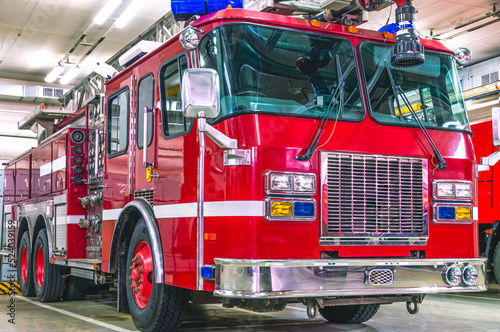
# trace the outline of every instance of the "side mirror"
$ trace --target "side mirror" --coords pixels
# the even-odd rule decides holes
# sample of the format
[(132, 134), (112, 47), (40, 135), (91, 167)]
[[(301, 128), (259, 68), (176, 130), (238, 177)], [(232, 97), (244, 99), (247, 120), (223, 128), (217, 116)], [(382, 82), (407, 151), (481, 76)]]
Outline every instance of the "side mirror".
[(185, 70), (182, 79), (182, 103), (183, 115), (187, 118), (199, 118), (202, 111), (205, 118), (215, 118), (219, 115), (220, 107), (219, 77), (217, 72), (213, 69), (205, 68), (194, 68)]
[(500, 147), (500, 108), (496, 107), (492, 108), (492, 116), (493, 136), (493, 145), (498, 147), (499, 145)]

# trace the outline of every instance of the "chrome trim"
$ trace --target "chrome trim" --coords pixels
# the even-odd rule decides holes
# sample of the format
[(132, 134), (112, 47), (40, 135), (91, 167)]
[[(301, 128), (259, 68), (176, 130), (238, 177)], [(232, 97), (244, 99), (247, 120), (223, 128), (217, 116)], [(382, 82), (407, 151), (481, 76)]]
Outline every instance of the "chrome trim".
[[(312, 173), (304, 172), (297, 172), (275, 171), (269, 170), (264, 173), (264, 187), (266, 195), (292, 195), (311, 196), (316, 194), (317, 188), (317, 183), (316, 174)], [(279, 174), (292, 175), (291, 191), (283, 191), (271, 190), (270, 179), (270, 174)], [(313, 191), (304, 192), (302, 191), (294, 191), (294, 175), (300, 175), (313, 176)]]
[(427, 244), (429, 216), (428, 159), (421, 158), (387, 155), (356, 154), (321, 151), (320, 182), (321, 207), (319, 207), (321, 220), (321, 245), (344, 244), (354, 245), (361, 244), (378, 244), (405, 245), (416, 241), (420, 244)]
[(368, 276), (367, 278), (368, 282), (372, 285), (378, 286), (383, 285), (391, 285), (394, 281), (394, 275), (393, 270), (381, 268), (383, 269), (376, 268), (378, 269), (373, 269), (367, 272)]
[(379, 244), (388, 245), (427, 245), (428, 237), (365, 237), (355, 237), (351, 236), (333, 237), (326, 237), (324, 236), (320, 238), (320, 245), (326, 245), (330, 246), (335, 245), (381, 245)]
[(224, 166), (242, 166), (251, 165), (252, 163), (252, 156), (251, 152), (253, 152), (249, 149), (230, 149), (228, 150), (224, 150), (223, 162)]
[[(269, 221), (313, 221), (316, 219), (317, 211), (316, 199), (294, 198), (268, 197), (264, 199), (265, 205), (265, 219)], [(284, 216), (271, 216), (272, 207), (271, 206), (271, 201), (277, 201), (292, 202), (292, 217)], [(312, 202), (314, 205), (314, 210), (313, 217), (295, 217), (293, 213), (294, 213), (294, 202)]]
[(152, 248), (154, 255), (155, 277), (156, 283), (164, 283), (164, 264), (161, 239), (156, 222), (156, 219), (151, 207), (146, 200), (139, 198), (139, 199), (129, 202), (121, 211), (117, 219), (113, 232), (109, 258), (109, 272), (114, 271), (114, 267), (117, 266), (119, 250), (124, 250), (125, 248), (117, 247), (119, 244), (122, 237), (121, 234), (123, 232), (124, 224), (130, 220), (129, 213), (136, 209), (143, 217), (146, 223), (150, 237)]
[[(433, 203), (433, 223), (440, 224), (470, 224), (473, 222), (474, 216), (474, 208), (472, 204), (462, 203), (453, 203), (443, 202)], [(437, 209), (439, 206), (460, 207), (470, 207), (471, 209), (471, 219), (469, 220), (443, 219), (437, 219), (438, 215)]]
[[(101, 260), (83, 259), (68, 259), (53, 257), (54, 261), (53, 264), (57, 265), (66, 266), (74, 268), (78, 268), (86, 270), (99, 270), (101, 265)], [(95, 269), (94, 265), (98, 265), (98, 269)]]
[(196, 280), (197, 290), (203, 290), (204, 281), (201, 277), (201, 270), (203, 265), (204, 249), (203, 251), (204, 239), (203, 232), (204, 234), (204, 182), (205, 164), (204, 160), (205, 156), (205, 140), (203, 128), (206, 123), (206, 119), (201, 117), (198, 120), (199, 146), (198, 169), (198, 191), (197, 195), (198, 199), (197, 214), (197, 257)]
[[(449, 180), (441, 179), (437, 180), (435, 178), (432, 182), (432, 196), (434, 200), (455, 200), (466, 201), (470, 201), (472, 200), (473, 192), (472, 194), (473, 188), (472, 183), (471, 181), (463, 180)], [(459, 197), (455, 197), (455, 183), (466, 183), (471, 185), (471, 197), (463, 198)], [(437, 194), (437, 184), (440, 183), (452, 183), (453, 185), (453, 197), (438, 197)]]
[[(356, 296), (403, 294), (421, 294), (442, 292), (475, 291), (482, 291), (487, 289), (485, 277), (486, 265), (486, 258), (466, 259), (406, 259), (394, 260), (372, 259), (292, 260), (244, 260), (215, 258), (216, 278), (214, 295), (222, 297), (243, 298), (285, 298), (310, 297)], [(442, 275), (443, 269), (450, 264), (474, 266), (478, 272), (478, 280), (475, 286), (447, 286), (443, 280)], [(366, 279), (367, 272), (379, 268), (393, 270), (394, 282), (390, 285), (371, 285)]]

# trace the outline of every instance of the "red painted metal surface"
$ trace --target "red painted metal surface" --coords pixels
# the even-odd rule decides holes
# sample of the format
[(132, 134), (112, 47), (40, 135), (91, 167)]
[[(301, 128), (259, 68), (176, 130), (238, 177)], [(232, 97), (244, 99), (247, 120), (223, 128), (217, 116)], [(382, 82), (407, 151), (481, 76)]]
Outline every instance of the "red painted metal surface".
[(153, 276), (154, 268), (152, 254), (149, 246), (146, 241), (141, 241), (136, 247), (130, 268), (132, 270), (130, 278), (133, 281), (131, 286), (134, 294), (134, 300), (139, 308), (143, 309), (148, 305), (152, 290), (153, 284)]
[(41, 287), (43, 283), (44, 271), (44, 250), (42, 245), (41, 245), (37, 248), (36, 259), (36, 270), (35, 272), (36, 276), (36, 280), (39, 287)]
[[(499, 211), (493, 207), (500, 205), (500, 165), (491, 166), (488, 171), (480, 172), (478, 182), (478, 197), (479, 223), (484, 224), (493, 224), (496, 220), (500, 220), (500, 211)], [(470, 125), (474, 135), (472, 140), (474, 144), (475, 154), (477, 160), (479, 163), (481, 157), (487, 157), (499, 149), (493, 146), (492, 123), (491, 119), (489, 120), (483, 121)]]
[(16, 162), (15, 167), (15, 202), (26, 200), (30, 198), (30, 171), (31, 155), (29, 155)]
[(46, 143), (37, 148), (32, 151), (31, 156), (31, 197), (45, 195), (50, 194), (52, 190), (51, 164), (52, 158), (52, 143)]

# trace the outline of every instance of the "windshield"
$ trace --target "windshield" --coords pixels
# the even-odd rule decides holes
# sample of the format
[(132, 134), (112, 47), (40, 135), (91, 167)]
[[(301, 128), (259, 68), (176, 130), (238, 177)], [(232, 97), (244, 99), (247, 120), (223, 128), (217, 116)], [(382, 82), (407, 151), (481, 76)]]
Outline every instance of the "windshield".
[(207, 33), (200, 45), (200, 66), (217, 70), (221, 78), (221, 110), (219, 118), (243, 112), (276, 113), (308, 117), (318, 117), (324, 115), (332, 99), (332, 95), (339, 83), (336, 60), (337, 55), (345, 83), (344, 90), (344, 107), (341, 114), (337, 114), (340, 103), (336, 103), (329, 117), (341, 120), (359, 120), (363, 118), (364, 112), (360, 96), (360, 87), (353, 47), (347, 40), (328, 36), (247, 24), (233, 24), (222, 26)]
[(461, 129), (470, 130), (455, 64), (454, 58), (450, 55), (431, 52), (425, 52), (425, 63), (417, 67), (409, 68), (398, 68), (390, 66), (391, 46), (387, 45), (371, 43), (362, 43), (361, 48), (362, 67), (364, 71), (372, 114), (375, 119), (384, 123), (417, 125), (408, 108), (401, 97), (395, 99), (384, 60), (387, 60), (396, 85), (401, 86), (413, 109), (426, 127), (436, 127), (452, 129)]

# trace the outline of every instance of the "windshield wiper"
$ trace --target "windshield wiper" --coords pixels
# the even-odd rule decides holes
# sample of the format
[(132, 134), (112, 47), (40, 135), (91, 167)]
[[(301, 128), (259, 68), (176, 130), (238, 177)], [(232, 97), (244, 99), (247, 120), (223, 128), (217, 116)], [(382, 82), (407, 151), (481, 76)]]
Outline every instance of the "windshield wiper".
[(338, 83), (336, 88), (332, 94), (332, 99), (325, 113), (321, 119), (320, 123), (315, 133), (304, 154), (295, 156), (295, 159), (301, 161), (306, 161), (310, 160), (315, 151), (317, 145), (328, 119), (330, 114), (334, 107), (337, 103), (337, 100), (340, 96), (339, 113), (339, 117), (343, 117), (342, 116), (344, 105), (344, 86), (345, 84), (342, 73), (339, 57), (340, 56), (336, 55), (336, 62)]
[(436, 168), (442, 170), (447, 168), (446, 162), (440, 153), (422, 122), (414, 110), (401, 86), (395, 84), (393, 77), (389, 68), (387, 60), (384, 60), (386, 69), (388, 74), (391, 86), (393, 90), (394, 96), (396, 100), (399, 111), (400, 118), (402, 117), (402, 113), (399, 101), (397, 96), (401, 96), (406, 106), (409, 110), (427, 140), (433, 151), (434, 155), (438, 162)]

